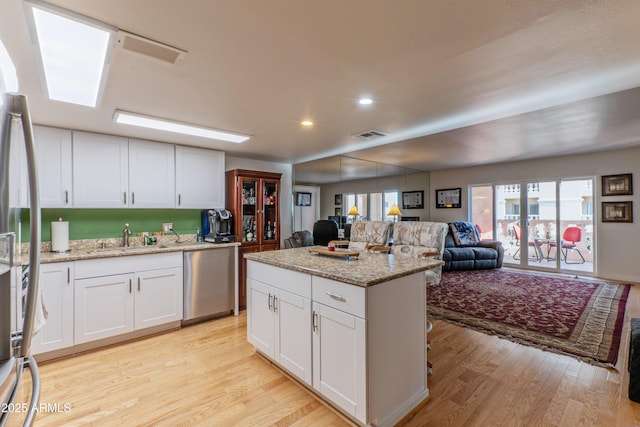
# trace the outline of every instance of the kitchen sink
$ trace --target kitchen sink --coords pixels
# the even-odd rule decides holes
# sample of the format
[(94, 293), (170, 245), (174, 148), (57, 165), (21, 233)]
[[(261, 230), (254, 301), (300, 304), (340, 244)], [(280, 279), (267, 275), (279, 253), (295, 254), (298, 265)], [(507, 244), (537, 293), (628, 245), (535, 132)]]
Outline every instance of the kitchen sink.
[(156, 251), (161, 249), (169, 247), (165, 245), (151, 245), (149, 246), (143, 246), (125, 247), (97, 249), (91, 250), (87, 252), (91, 255), (116, 255), (130, 253), (144, 253)]

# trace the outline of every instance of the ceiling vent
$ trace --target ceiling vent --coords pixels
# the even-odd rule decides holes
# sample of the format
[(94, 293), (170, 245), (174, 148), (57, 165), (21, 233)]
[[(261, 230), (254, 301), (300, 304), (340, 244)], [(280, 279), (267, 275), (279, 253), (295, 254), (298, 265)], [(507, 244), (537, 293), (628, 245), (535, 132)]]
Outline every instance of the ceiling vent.
[(172, 64), (174, 64), (185, 57), (188, 52), (144, 37), (120, 30), (118, 33), (118, 37), (117, 42), (120, 49), (144, 55), (150, 57)]
[(363, 140), (370, 140), (382, 137), (389, 135), (388, 134), (384, 132), (376, 130), (369, 130), (371, 131), (366, 131), (359, 134), (353, 135), (357, 138)]

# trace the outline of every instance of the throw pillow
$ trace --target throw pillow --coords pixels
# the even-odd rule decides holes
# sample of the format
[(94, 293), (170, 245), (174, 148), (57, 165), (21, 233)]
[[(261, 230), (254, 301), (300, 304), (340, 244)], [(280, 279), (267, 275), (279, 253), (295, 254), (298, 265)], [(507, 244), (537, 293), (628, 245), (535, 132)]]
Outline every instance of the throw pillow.
[(456, 246), (474, 246), (478, 244), (480, 240), (475, 227), (469, 222), (461, 221), (448, 223), (451, 230)]

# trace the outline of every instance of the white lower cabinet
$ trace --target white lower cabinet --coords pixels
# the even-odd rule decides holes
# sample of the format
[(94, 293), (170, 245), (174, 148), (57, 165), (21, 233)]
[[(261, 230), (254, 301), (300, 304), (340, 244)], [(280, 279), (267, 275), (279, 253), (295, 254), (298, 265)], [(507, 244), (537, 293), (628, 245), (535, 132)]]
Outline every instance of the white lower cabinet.
[[(287, 271), (276, 279), (274, 275), (277, 269), (262, 264), (248, 263), (247, 284), (248, 289), (247, 300), (247, 333), (248, 341), (264, 354), (278, 363), (293, 375), (311, 387), (312, 382), (311, 359), (311, 347), (300, 344), (311, 341), (311, 322), (310, 277), (300, 273)], [(286, 283), (294, 283), (298, 286), (287, 286)]]
[(73, 262), (65, 262), (61, 263), (40, 264), (40, 285), (44, 302), (43, 307), (46, 311), (46, 321), (37, 334), (32, 337), (31, 350), (33, 354), (37, 354), (72, 346), (74, 342), (74, 305)]
[(429, 395), (426, 386), (426, 289), (423, 272), (394, 279), (369, 287), (356, 286), (255, 261), (247, 260), (247, 339), (259, 351), (306, 384), (315, 392), (360, 425), (393, 426)]
[(315, 389), (349, 414), (359, 419), (364, 420), (366, 416), (366, 339), (365, 320), (348, 313), (313, 302), (313, 321), (314, 325), (313, 344), (313, 388)]
[(75, 298), (75, 345), (133, 331), (134, 326), (133, 313), (134, 304), (133, 295), (133, 274), (121, 274), (116, 275), (75, 280), (76, 293)]
[(75, 344), (80, 344), (182, 319), (182, 252), (121, 257), (76, 262), (75, 299)]
[(140, 329), (158, 325), (182, 319), (183, 302), (182, 267), (169, 268), (142, 272), (135, 275), (136, 290), (135, 295), (135, 310), (134, 329)]

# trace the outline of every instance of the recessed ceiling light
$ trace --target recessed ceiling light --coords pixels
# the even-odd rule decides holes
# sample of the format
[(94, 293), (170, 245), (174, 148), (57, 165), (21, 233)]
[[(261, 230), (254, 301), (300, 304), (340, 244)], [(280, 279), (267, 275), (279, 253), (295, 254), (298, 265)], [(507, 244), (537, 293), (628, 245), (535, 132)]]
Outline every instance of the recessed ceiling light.
[(362, 98), (358, 101), (360, 105), (369, 105), (373, 103), (373, 100), (369, 98)]
[(301, 122), (302, 125), (308, 127), (313, 126), (313, 122), (309, 120), (305, 120)]
[(248, 140), (251, 136), (226, 132), (203, 127), (139, 114), (124, 111), (120, 110), (116, 110), (112, 119), (118, 123), (165, 131), (189, 135), (238, 143)]
[(114, 27), (81, 15), (40, 2), (25, 2), (32, 41), (37, 50), (37, 61), (49, 99), (93, 107), (97, 105), (105, 83), (110, 55), (113, 49), (116, 31)]

